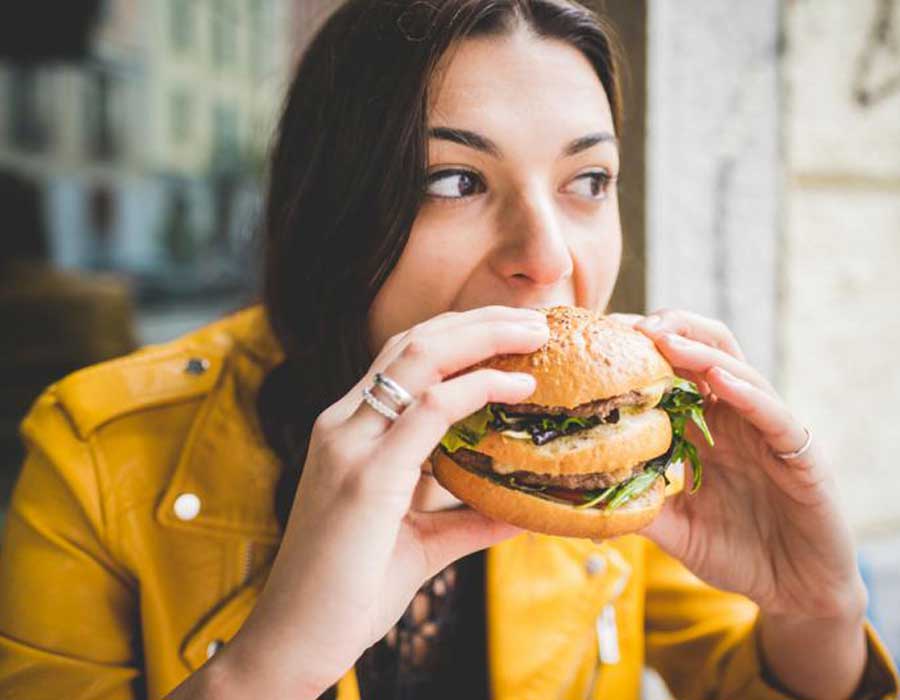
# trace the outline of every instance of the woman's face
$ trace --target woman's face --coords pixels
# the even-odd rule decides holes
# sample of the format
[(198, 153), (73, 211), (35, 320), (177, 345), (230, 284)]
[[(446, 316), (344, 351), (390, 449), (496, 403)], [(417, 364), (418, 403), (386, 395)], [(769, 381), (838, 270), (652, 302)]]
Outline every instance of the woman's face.
[(369, 310), (370, 348), (375, 355), (389, 337), (441, 312), (497, 304), (513, 306), (576, 305), (604, 311), (611, 295), (620, 264), (621, 234), (615, 179), (620, 167), (610, 106), (602, 84), (588, 61), (578, 50), (561, 41), (536, 38), (523, 29), (507, 36), (466, 40), (448, 54), (432, 80), (428, 119), (429, 139), (427, 192), (403, 253)]

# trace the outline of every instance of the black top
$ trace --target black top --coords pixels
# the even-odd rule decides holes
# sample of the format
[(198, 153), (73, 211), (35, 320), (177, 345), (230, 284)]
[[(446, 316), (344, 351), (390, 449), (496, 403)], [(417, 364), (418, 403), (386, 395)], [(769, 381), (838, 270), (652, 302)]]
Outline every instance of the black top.
[(361, 700), (436, 700), (465, 698), (469, 700), (489, 700), (486, 648), (484, 550), (460, 559), (425, 584), (393, 630), (384, 638), (368, 649), (356, 664)]

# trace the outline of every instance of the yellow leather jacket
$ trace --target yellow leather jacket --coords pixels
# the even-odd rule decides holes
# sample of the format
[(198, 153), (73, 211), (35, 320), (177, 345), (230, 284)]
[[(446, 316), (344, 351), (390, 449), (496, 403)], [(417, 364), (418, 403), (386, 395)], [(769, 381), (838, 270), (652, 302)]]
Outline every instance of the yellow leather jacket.
[[(280, 354), (258, 307), (218, 322), (182, 339), (78, 372), (47, 389), (22, 425), (29, 452), (7, 519), (0, 559), (0, 697), (9, 700), (119, 700), (163, 697), (235, 634), (255, 603), (280, 536), (272, 501), (280, 466), (263, 442), (254, 412), (255, 389)], [(586, 540), (524, 534), (488, 549), (486, 563), (489, 673), (494, 700), (638, 699), (643, 664), (656, 668), (681, 700), (708, 698), (786, 699), (764, 678), (754, 641), (756, 608), (748, 599), (711, 589), (645, 539), (632, 535), (598, 545)], [(884, 646), (869, 627), (869, 663), (859, 697), (894, 697), (898, 681)], [(339, 700), (359, 699), (353, 668), (339, 682)]]

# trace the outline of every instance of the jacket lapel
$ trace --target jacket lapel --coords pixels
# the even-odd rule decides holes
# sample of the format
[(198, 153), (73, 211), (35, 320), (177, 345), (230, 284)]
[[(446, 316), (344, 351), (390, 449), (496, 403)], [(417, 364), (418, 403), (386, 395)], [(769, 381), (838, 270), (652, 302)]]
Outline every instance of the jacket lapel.
[[(282, 466), (266, 444), (257, 423), (255, 403), (257, 391), (267, 371), (280, 357), (260, 312), (254, 310), (243, 314), (227, 336), (223, 334), (212, 343), (207, 339), (199, 345), (198, 359), (206, 360), (211, 347), (217, 347), (223, 361), (209, 364), (208, 372), (217, 371), (215, 383), (204, 399), (157, 511), (158, 520), (167, 526), (201, 532), (208, 536), (247, 537), (263, 542), (275, 543), (280, 536), (280, 528), (273, 509), (274, 494)], [(196, 516), (187, 520), (178, 517), (175, 501), (183, 494), (194, 494), (201, 506)]]

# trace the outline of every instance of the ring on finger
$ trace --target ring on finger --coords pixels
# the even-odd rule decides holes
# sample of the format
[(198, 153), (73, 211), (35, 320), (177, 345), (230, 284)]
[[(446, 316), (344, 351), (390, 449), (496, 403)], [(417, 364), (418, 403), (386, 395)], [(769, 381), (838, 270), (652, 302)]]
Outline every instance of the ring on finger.
[(364, 400), (370, 407), (383, 416), (393, 422), (399, 418), (400, 414), (392, 408), (372, 394), (371, 387), (367, 387), (362, 390)]
[(780, 453), (775, 451), (775, 456), (781, 459), (793, 459), (802, 456), (809, 448), (811, 444), (812, 438), (811, 432), (808, 428), (804, 427), (804, 430), (806, 434), (806, 439), (801, 447), (793, 451)]
[(380, 386), (394, 403), (395, 402), (400, 409), (404, 409), (413, 403), (413, 398), (411, 394), (398, 383), (385, 374), (379, 372), (375, 374), (374, 381), (374, 386)]

